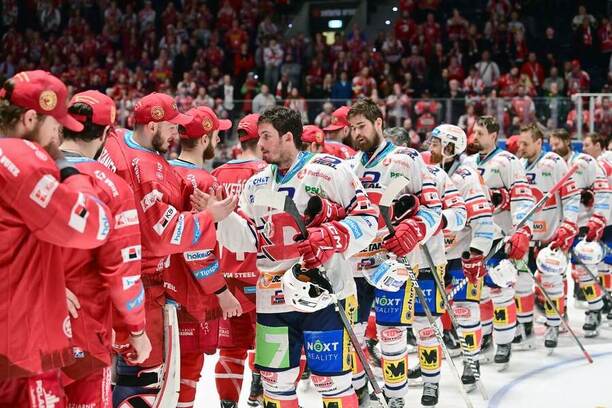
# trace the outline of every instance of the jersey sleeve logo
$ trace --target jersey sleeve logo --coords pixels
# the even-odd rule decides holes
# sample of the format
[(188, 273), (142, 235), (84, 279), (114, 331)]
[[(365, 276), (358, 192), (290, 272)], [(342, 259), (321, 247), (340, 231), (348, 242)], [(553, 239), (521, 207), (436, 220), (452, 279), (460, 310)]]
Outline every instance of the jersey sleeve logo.
[(38, 205), (43, 208), (47, 207), (55, 191), (58, 187), (59, 183), (53, 176), (49, 175), (45, 175), (39, 180), (30, 194), (30, 198)]

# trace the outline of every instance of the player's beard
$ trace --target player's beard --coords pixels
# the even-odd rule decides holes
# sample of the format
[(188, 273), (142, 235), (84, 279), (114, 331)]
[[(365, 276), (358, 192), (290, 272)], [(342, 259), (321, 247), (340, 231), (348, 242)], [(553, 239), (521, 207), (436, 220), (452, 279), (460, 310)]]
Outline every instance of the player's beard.
[(213, 159), (215, 156), (215, 150), (214, 146), (210, 142), (210, 140), (204, 151), (203, 152), (202, 156), (204, 161)]
[(431, 150), (430, 159), (430, 163), (433, 164), (438, 164), (442, 162), (443, 156), (439, 153), (435, 153), (432, 151)]
[(569, 154), (569, 150), (568, 146), (564, 145), (563, 147), (555, 149), (552, 151), (562, 157), (564, 157), (568, 155)]
[(376, 132), (376, 129), (373, 129), (374, 136), (371, 138), (355, 138), (353, 142), (359, 150), (367, 153), (371, 153), (381, 144), (382, 140), (382, 136)]
[(168, 149), (168, 148), (164, 146), (165, 142), (161, 135), (161, 130), (157, 129), (153, 136), (152, 141), (152, 145), (153, 149), (159, 153), (163, 154), (167, 153)]
[(40, 134), (40, 130), (42, 126), (42, 120), (39, 119), (35, 125), (33, 129), (24, 133), (22, 137), (23, 139), (31, 141), (37, 143), (43, 147), (47, 152), (53, 156), (55, 152), (59, 150), (59, 145), (62, 143), (54, 138), (52, 138), (45, 144), (42, 143), (42, 139)]

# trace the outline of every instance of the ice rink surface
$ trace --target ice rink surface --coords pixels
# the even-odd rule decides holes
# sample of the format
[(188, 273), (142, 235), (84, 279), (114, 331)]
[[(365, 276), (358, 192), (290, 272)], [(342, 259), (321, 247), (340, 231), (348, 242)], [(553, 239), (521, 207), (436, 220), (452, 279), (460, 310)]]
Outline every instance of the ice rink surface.
[[(604, 316), (599, 337), (592, 339), (585, 339), (581, 328), (584, 321), (584, 310), (575, 308), (573, 300), (569, 300), (569, 315), (572, 328), (594, 360), (594, 364), (589, 364), (568, 332), (560, 334), (558, 347), (554, 353), (549, 356), (543, 346), (545, 325), (536, 323), (536, 349), (529, 351), (513, 351), (511, 362), (507, 370), (498, 373), (493, 365), (484, 365), (481, 369), (483, 383), (489, 395), (489, 401), (483, 400), (478, 390), (472, 391), (469, 396), (475, 408), (612, 408), (612, 327), (608, 326)], [(210, 356), (206, 361), (198, 387), (195, 408), (219, 408), (219, 401), (214, 382), (214, 366), (217, 356)], [(457, 381), (450, 370), (448, 364), (443, 363), (439, 403), (436, 408), (461, 408), (466, 406), (458, 387)], [(302, 382), (299, 387), (300, 405), (304, 408), (319, 408), (323, 406), (313, 387)], [(410, 387), (406, 399), (406, 408), (421, 407), (420, 400), (423, 389)], [(245, 380), (239, 408), (247, 407), (246, 400), (248, 395), (250, 380), (250, 372), (245, 372)], [(417, 364), (417, 354), (409, 354), (409, 366)], [(454, 361), (460, 373), (462, 372), (461, 358), (455, 358)]]

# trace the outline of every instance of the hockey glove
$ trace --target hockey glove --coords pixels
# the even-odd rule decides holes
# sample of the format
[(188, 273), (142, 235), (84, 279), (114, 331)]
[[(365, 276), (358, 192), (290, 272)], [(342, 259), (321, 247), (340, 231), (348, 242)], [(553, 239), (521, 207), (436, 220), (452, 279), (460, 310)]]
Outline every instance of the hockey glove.
[(570, 248), (576, 235), (578, 234), (578, 229), (575, 223), (568, 221), (563, 221), (557, 231), (552, 241), (551, 248), (556, 249), (558, 248), (565, 252), (567, 252)]
[(531, 229), (527, 226), (523, 226), (508, 239), (505, 250), (509, 258), (516, 260), (523, 259), (529, 248), (529, 244), (531, 237)]
[(309, 200), (306, 208), (304, 212), (304, 221), (307, 227), (317, 227), (326, 222), (334, 221), (338, 221), (342, 219), (346, 216), (346, 212), (342, 205), (333, 202), (318, 196), (312, 196)]
[(463, 270), (466, 277), (471, 284), (476, 284), (480, 278), (486, 274), (486, 269), (484, 263), (484, 256), (481, 254), (476, 254), (469, 251), (463, 252), (461, 261)]
[(587, 230), (586, 240), (590, 242), (592, 241), (596, 241), (600, 240), (603, 234), (604, 229), (606, 226), (606, 218), (599, 214), (593, 214), (587, 224), (588, 232)]
[(308, 237), (299, 243), (297, 248), (303, 259), (303, 264), (305, 268), (310, 269), (317, 268), (326, 262), (336, 253), (345, 251), (348, 246), (350, 236), (348, 231), (340, 222), (329, 222), (321, 225), (320, 227), (308, 228)]
[(506, 189), (502, 188), (495, 188), (490, 190), (491, 202), (494, 208), (494, 212), (499, 212), (511, 209), (510, 208), (510, 198), (511, 200), (510, 194)]
[(391, 213), (391, 219), (393, 224), (396, 225), (405, 219), (414, 215), (418, 211), (420, 204), (419, 199), (415, 195), (411, 194), (404, 194), (395, 200), (394, 200)]
[(395, 235), (387, 236), (383, 242), (383, 245), (387, 251), (391, 252), (399, 256), (404, 256), (412, 251), (423, 239), (426, 233), (426, 226), (423, 220), (419, 217), (412, 218), (409, 218), (401, 222), (395, 229)]

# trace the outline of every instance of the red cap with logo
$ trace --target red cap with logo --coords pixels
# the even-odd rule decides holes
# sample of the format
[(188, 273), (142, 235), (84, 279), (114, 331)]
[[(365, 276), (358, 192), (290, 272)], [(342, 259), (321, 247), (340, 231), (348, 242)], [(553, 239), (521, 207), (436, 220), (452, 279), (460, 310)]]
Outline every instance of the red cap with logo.
[(213, 110), (207, 107), (191, 108), (186, 114), (191, 117), (191, 121), (187, 124), (182, 126), (185, 128), (180, 137), (197, 139), (216, 130), (226, 130), (231, 128), (231, 121), (227, 120), (220, 120), (214, 112)]
[[(59, 79), (48, 72), (40, 70), (33, 71), (23, 71), (10, 78), (0, 90), (0, 99), (6, 99), (12, 104), (25, 109), (32, 109), (40, 114), (52, 116), (61, 124), (72, 131), (79, 132), (83, 130), (83, 125), (71, 116), (67, 111), (68, 105), (67, 106), (68, 90), (64, 83)], [(7, 83), (12, 84), (12, 89), (7, 89)]]
[[(91, 122), (94, 124), (104, 126), (111, 126), (115, 123), (116, 113), (116, 107), (114, 101), (106, 95), (94, 90), (90, 90), (73, 95), (69, 105), (69, 108), (78, 103), (82, 103), (91, 107), (92, 111)], [(72, 114), (79, 122), (84, 123), (87, 119), (84, 115)]]
[(304, 125), (301, 138), (302, 142), (309, 143), (315, 143), (320, 145), (324, 145), (325, 140), (324, 133), (318, 126), (312, 125)]
[(519, 135), (514, 135), (510, 137), (509, 137), (506, 142), (506, 150), (513, 154), (516, 154), (518, 150), (519, 146)]
[(172, 123), (184, 126), (192, 120), (189, 116), (180, 113), (174, 100), (171, 96), (161, 93), (156, 93), (154, 92), (143, 97), (137, 102), (134, 111), (134, 115), (135, 123), (140, 124), (146, 124), (150, 122), (162, 122), (166, 121)]
[(348, 106), (342, 106), (334, 111), (332, 114), (332, 121), (330, 125), (323, 129), (323, 131), (334, 131), (342, 129), (345, 127), (350, 126), (348, 119), (348, 113), (350, 109)]
[(261, 115), (256, 113), (254, 114), (250, 114), (241, 119), (238, 125), (237, 130), (242, 130), (246, 133), (239, 137), (240, 142), (244, 142), (250, 140), (257, 139), (259, 138), (258, 131), (258, 121)]

